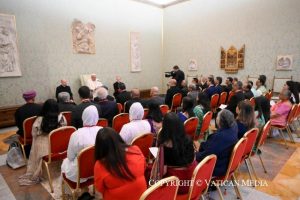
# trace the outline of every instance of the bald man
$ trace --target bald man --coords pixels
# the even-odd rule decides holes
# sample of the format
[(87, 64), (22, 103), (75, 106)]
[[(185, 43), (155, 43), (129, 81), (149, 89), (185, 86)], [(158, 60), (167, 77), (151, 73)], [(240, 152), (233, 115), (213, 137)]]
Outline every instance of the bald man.
[(163, 97), (159, 96), (160, 92), (159, 93), (159, 88), (156, 86), (155, 86), (151, 88), (150, 93), (150, 97), (152, 97), (148, 100), (147, 105), (149, 105), (151, 103), (155, 103), (159, 105), (160, 105), (164, 104), (165, 100)]
[(140, 98), (140, 90), (136, 88), (135, 88), (131, 90), (131, 99), (129, 100), (125, 103), (125, 112), (128, 113), (129, 113), (129, 110), (132, 104), (136, 102), (139, 102), (144, 106), (141, 99)]
[(181, 93), (181, 89), (178, 87), (177, 86), (177, 81), (174, 79), (170, 79), (168, 83), (169, 89), (167, 91), (165, 99), (165, 104), (167, 104), (170, 108), (172, 104), (172, 102), (173, 96), (177, 93)]
[(61, 85), (59, 85), (56, 89), (56, 98), (59, 103), (59, 101), (58, 94), (62, 92), (66, 92), (69, 93), (71, 101), (72, 99), (73, 101), (73, 96), (70, 86), (67, 85), (67, 80), (65, 79), (61, 79)]

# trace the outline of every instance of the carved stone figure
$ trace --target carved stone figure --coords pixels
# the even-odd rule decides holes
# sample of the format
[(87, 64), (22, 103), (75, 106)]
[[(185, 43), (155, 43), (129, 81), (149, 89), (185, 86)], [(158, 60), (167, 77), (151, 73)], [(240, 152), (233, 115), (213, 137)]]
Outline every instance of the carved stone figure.
[(73, 45), (73, 49), (75, 53), (91, 54), (95, 54), (95, 40), (94, 36), (95, 26), (94, 24), (90, 23), (85, 24), (80, 21), (76, 19), (75, 19), (72, 24)]

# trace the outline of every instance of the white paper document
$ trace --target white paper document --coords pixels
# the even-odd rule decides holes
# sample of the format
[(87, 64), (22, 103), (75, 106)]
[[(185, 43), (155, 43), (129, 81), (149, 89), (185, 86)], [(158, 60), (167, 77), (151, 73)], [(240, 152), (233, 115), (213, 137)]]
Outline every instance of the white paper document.
[(150, 147), (149, 149), (151, 153), (154, 157), (155, 159), (157, 157), (158, 149), (158, 147)]

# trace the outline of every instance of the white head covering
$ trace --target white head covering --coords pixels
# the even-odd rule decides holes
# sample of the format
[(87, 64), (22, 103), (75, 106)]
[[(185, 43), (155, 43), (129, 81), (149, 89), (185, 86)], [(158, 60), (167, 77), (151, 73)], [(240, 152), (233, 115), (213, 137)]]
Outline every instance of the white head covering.
[(84, 109), (82, 116), (83, 126), (93, 126), (97, 124), (99, 117), (97, 108), (93, 105), (92, 105), (88, 106), (88, 107)]
[(144, 110), (141, 104), (142, 103), (137, 102), (135, 103), (133, 103), (130, 108), (129, 111), (129, 115), (130, 121), (135, 120), (142, 120), (144, 115)]

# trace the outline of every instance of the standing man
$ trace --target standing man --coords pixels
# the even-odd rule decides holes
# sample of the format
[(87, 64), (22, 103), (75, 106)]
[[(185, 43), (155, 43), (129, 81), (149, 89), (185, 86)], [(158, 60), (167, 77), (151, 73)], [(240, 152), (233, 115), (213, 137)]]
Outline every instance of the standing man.
[(173, 70), (171, 74), (172, 74), (172, 79), (175, 79), (177, 82), (177, 86), (180, 87), (181, 87), (181, 84), (184, 79), (185, 81), (185, 75), (183, 71), (179, 69), (179, 68), (176, 64), (173, 68)]
[(88, 79), (87, 82), (87, 86), (93, 94), (93, 97), (97, 96), (96, 95), (96, 89), (98, 89), (98, 88), (103, 86), (103, 84), (97, 79), (96, 74), (91, 74), (91, 79)]
[(70, 86), (67, 85), (67, 80), (63, 79), (61, 81), (61, 85), (59, 85), (56, 89), (56, 98), (59, 103), (59, 101), (58, 94), (62, 92), (66, 92), (69, 93), (71, 101), (72, 99), (73, 101), (73, 96)]

